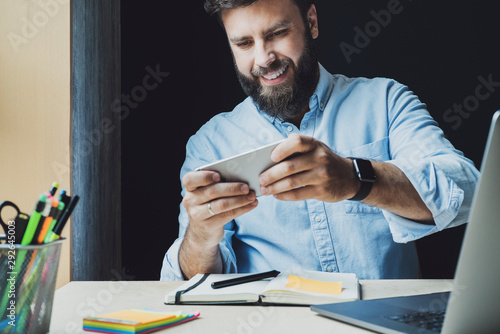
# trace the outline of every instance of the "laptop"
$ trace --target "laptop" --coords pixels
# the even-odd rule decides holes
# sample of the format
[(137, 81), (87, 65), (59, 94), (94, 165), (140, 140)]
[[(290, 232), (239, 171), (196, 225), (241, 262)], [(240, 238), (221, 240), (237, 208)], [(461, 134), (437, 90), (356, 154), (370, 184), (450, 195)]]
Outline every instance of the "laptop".
[(363, 300), (336, 304), (312, 305), (311, 310), (327, 317), (378, 332), (385, 333), (500, 333), (500, 129), (500, 110), (494, 114), (481, 167), (481, 175), (475, 192), (456, 271), (453, 288), (451, 292), (370, 300)]

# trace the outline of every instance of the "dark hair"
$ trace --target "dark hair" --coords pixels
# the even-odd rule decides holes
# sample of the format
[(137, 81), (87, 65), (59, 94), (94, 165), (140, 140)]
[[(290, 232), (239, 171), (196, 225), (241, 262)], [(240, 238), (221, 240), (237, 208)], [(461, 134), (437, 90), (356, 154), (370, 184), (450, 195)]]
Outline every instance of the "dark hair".
[[(217, 14), (220, 22), (222, 23), (221, 15), (223, 10), (227, 9), (231, 9), (248, 6), (260, 0), (206, 0), (204, 6), (207, 13), (211, 15)], [(315, 3), (313, 0), (293, 0), (293, 1), (299, 9), (302, 16), (304, 22), (307, 22), (307, 14), (311, 4)]]

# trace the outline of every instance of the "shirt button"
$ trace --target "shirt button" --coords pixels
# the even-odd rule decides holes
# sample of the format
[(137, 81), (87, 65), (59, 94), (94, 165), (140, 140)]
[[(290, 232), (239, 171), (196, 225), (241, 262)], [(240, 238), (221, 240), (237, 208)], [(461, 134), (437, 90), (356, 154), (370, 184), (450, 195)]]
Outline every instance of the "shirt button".
[(321, 217), (320, 216), (316, 216), (315, 218), (316, 222), (320, 222), (321, 221)]
[(333, 270), (331, 266), (329, 266), (326, 268), (327, 272), (333, 272)]
[(293, 127), (292, 126), (288, 126), (287, 129), (290, 133), (291, 132), (293, 131)]
[(324, 103), (321, 103), (320, 106), (321, 109), (324, 109)]

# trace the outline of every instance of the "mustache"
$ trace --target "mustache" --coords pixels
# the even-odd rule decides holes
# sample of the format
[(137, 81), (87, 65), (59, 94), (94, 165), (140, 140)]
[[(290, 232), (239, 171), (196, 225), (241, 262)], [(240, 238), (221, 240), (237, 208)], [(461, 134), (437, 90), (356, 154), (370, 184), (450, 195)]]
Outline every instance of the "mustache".
[(290, 59), (286, 58), (282, 60), (278, 59), (277, 59), (268, 67), (263, 68), (258, 66), (252, 68), (251, 73), (253, 76), (257, 77), (265, 75), (276, 71), (288, 65), (293, 65), (293, 63)]

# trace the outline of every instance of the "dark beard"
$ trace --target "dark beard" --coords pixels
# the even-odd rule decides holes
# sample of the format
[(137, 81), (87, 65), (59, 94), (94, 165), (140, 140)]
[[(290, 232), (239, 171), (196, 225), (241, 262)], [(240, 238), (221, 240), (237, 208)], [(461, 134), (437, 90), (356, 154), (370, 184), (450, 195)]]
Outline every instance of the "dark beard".
[(297, 66), (289, 59), (280, 60), (276, 59), (264, 73), (269, 73), (280, 69), (287, 65), (293, 70), (294, 74), (293, 83), (287, 85), (285, 82), (276, 86), (263, 88), (260, 83), (258, 77), (259, 73), (252, 72), (253, 76), (250, 78), (242, 74), (235, 65), (237, 76), (240, 83), (245, 93), (252, 98), (259, 108), (261, 110), (273, 117), (278, 117), (286, 121), (292, 120), (307, 108), (309, 104), (309, 100), (316, 87), (318, 79), (318, 62), (311, 35), (306, 32), (305, 40), (306, 44)]

